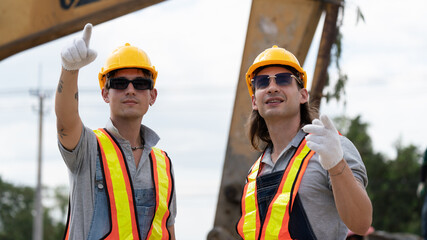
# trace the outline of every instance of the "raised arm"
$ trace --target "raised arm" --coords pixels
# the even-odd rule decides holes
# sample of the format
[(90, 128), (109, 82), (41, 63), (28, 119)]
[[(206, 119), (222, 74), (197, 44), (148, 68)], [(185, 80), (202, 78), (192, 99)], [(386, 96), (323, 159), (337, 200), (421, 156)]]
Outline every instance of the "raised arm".
[(70, 150), (74, 149), (78, 142), (79, 141), (82, 129), (82, 124), (78, 110), (78, 86), (77, 82), (79, 69), (95, 60), (97, 55), (95, 51), (89, 48), (89, 44), (92, 30), (92, 24), (86, 24), (81, 38), (75, 39), (63, 49), (61, 53), (62, 69), (56, 93), (55, 102), (55, 111), (57, 118), (57, 133), (59, 137), (59, 140), (64, 147)]
[(321, 115), (320, 119), (315, 119), (312, 124), (307, 125), (303, 127), (304, 131), (311, 134), (306, 137), (307, 141), (307, 146), (319, 154), (320, 163), (325, 170), (329, 171), (335, 203), (339, 214), (342, 220), (350, 230), (358, 234), (363, 235), (367, 232), (372, 222), (372, 204), (362, 184), (357, 181), (347, 163), (343, 158), (343, 153), (338, 133), (331, 120), (325, 115)]

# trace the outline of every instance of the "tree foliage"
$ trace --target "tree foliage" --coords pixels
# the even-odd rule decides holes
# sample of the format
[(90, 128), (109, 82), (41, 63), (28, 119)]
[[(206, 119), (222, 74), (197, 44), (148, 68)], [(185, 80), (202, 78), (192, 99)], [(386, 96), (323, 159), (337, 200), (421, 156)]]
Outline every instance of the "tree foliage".
[(365, 164), (368, 174), (369, 181), (367, 191), (373, 205), (373, 226), (378, 230), (383, 230), (389, 232), (404, 232), (418, 234), (420, 233), (421, 211), (422, 201), (416, 197), (416, 190), (419, 179), (421, 151), (415, 145), (403, 146), (400, 144), (395, 144), (396, 156), (394, 159), (389, 159), (384, 155), (373, 150), (371, 138), (368, 134), (368, 124), (362, 122), (359, 115), (353, 119), (348, 120), (345, 125), (345, 118), (341, 118), (339, 122), (344, 128), (343, 132), (355, 145), (359, 151)]
[[(327, 103), (328, 102), (333, 99), (335, 99), (338, 101), (342, 100), (345, 106), (346, 102), (345, 95), (346, 95), (345, 88), (348, 78), (347, 74), (342, 70), (340, 62), (342, 55), (342, 42), (343, 36), (341, 30), (343, 24), (344, 12), (344, 7), (341, 7), (339, 13), (337, 21), (336, 26), (337, 33), (336, 34), (335, 40), (331, 48), (331, 56), (329, 64), (329, 67), (334, 67), (337, 75), (337, 79), (335, 79), (335, 83), (334, 87), (324, 94)], [(324, 86), (329, 86), (331, 78), (330, 73), (333, 70), (329, 68), (326, 77), (326, 85)]]
[[(419, 234), (421, 229), (421, 210), (423, 201), (416, 197), (416, 190), (420, 177), (420, 166), (419, 161), (422, 152), (413, 145), (404, 146), (399, 143), (395, 145), (396, 155), (395, 159), (389, 159), (384, 154), (374, 151), (371, 138), (368, 133), (368, 124), (361, 121), (360, 115), (351, 120), (345, 117), (336, 119), (342, 133), (350, 139), (355, 145), (359, 151), (365, 164), (368, 174), (369, 181), (367, 191), (373, 205), (373, 225), (376, 229), (391, 232), (403, 232)], [(342, 40), (343, 36), (340, 30), (343, 22), (344, 12), (342, 8), (337, 23), (338, 32), (334, 43), (331, 50), (331, 56), (329, 67), (335, 67), (338, 76), (335, 85), (328, 93), (324, 94), (327, 102), (332, 99), (341, 100), (346, 106), (345, 93), (345, 86), (348, 80), (348, 76), (342, 71), (340, 63), (342, 52)], [(359, 6), (356, 11), (356, 23), (365, 22), (365, 18)], [(327, 86), (329, 85), (330, 75), (330, 68), (327, 77)]]
[[(33, 188), (22, 186), (16, 186), (10, 183), (4, 182), (0, 176), (0, 239), (5, 240), (25, 240), (32, 239), (33, 214), (32, 216), (34, 205), (34, 197), (35, 193)], [(44, 234), (43, 239), (47, 240), (62, 239), (64, 228), (64, 223), (55, 220), (52, 216), (52, 209), (44, 208), (43, 229)]]
[[(346, 94), (345, 87), (348, 81), (348, 77), (346, 73), (342, 70), (340, 62), (341, 62), (342, 53), (343, 49), (342, 50), (343, 35), (341, 31), (341, 27), (343, 26), (344, 12), (344, 5), (342, 5), (340, 9), (336, 25), (337, 33), (333, 44), (331, 50), (331, 55), (328, 71), (326, 77), (326, 85), (324, 86), (329, 86), (331, 80), (331, 76), (336, 75), (336, 79), (332, 79), (336, 84), (328, 90), (323, 96), (324, 96), (327, 102), (335, 98), (337, 102), (342, 101), (345, 107), (346, 103)], [(365, 22), (364, 16), (359, 6), (357, 6), (356, 11), (356, 24), (360, 22), (360, 21)], [(336, 74), (330, 74), (334, 72)]]

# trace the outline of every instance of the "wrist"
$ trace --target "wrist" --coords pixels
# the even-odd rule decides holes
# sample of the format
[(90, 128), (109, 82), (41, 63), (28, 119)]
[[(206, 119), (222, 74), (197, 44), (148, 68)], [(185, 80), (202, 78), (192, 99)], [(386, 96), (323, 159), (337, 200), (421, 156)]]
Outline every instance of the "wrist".
[(75, 74), (79, 72), (79, 69), (68, 69), (63, 66), (62, 67), (62, 71), (65, 72), (66, 72), (70, 73)]
[(329, 169), (328, 170), (330, 176), (336, 176), (341, 175), (344, 171), (346, 167), (347, 164), (346, 163), (344, 160), (345, 159), (343, 159), (339, 161), (336, 165)]

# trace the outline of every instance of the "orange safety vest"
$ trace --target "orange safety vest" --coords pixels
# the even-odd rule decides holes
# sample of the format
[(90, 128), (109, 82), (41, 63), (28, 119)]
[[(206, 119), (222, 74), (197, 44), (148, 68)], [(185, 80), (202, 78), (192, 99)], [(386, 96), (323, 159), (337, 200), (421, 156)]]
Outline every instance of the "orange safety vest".
[(290, 213), (304, 173), (310, 159), (315, 153), (306, 146), (306, 140), (304, 138), (286, 168), (276, 194), (269, 205), (265, 220), (263, 224), (260, 221), (258, 206), (256, 179), (258, 175), (263, 154), (254, 164), (247, 178), (247, 182), (244, 188), (241, 204), (242, 215), (237, 225), (237, 230), (240, 236), (246, 240), (252, 240), (292, 239), (290, 235), (288, 227), (290, 218)]
[[(138, 240), (140, 239), (133, 189), (126, 162), (124, 159), (122, 150), (111, 135), (104, 129), (98, 129), (94, 131), (98, 141), (103, 170), (108, 193), (111, 222), (111, 228), (109, 233), (102, 239), (133, 239)], [(165, 152), (157, 148), (152, 148), (150, 155), (152, 162), (152, 172), (156, 193), (156, 205), (155, 212), (150, 229), (146, 239), (169, 239), (170, 235), (166, 225), (167, 220), (170, 214), (169, 207), (172, 195), (173, 181), (171, 173), (171, 164), (170, 160)], [(69, 232), (69, 218), (67, 225), (64, 239), (68, 240)]]

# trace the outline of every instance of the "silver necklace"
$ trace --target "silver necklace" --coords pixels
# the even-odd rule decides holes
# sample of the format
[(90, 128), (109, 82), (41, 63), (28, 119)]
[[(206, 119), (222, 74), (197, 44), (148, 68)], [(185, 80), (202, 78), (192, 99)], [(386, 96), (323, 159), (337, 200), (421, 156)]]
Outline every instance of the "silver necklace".
[(138, 149), (143, 149), (144, 147), (144, 145), (140, 145), (142, 146), (131, 147), (132, 151), (134, 151)]
[(143, 138), (141, 138), (142, 144), (143, 145), (133, 147), (131, 146), (132, 151), (134, 151), (138, 149), (143, 149), (144, 147), (145, 142)]

